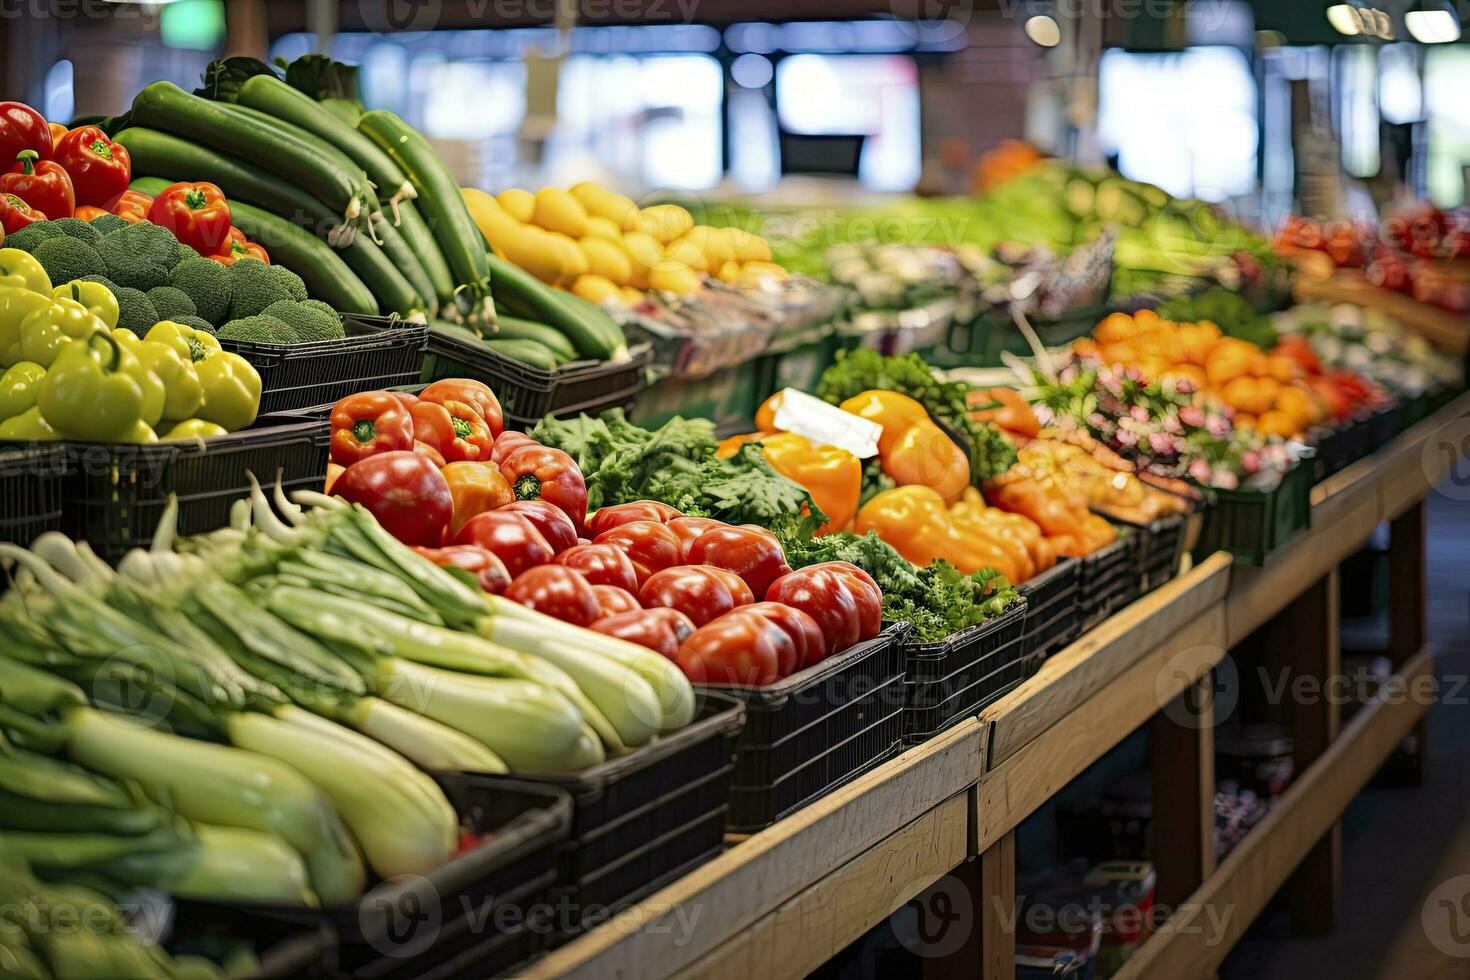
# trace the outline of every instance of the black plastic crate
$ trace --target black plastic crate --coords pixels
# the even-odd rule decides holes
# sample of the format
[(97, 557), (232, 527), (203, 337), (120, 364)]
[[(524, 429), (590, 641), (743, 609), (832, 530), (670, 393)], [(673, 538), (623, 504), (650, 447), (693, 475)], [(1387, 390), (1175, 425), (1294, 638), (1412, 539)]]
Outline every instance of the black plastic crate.
[(536, 782), (475, 774), (442, 774), (435, 777), (470, 831), (485, 835), (481, 844), (424, 875), (408, 875), (379, 883), (354, 903), (327, 909), (295, 909), (258, 905), (226, 906), (200, 902), (179, 902), (175, 932), (183, 937), (219, 933), (256, 939), (281, 954), (282, 930), (293, 927), (305, 934), (324, 931), (336, 940), (324, 952), (320, 975), (378, 980), (409, 978), (487, 977), (507, 972), (539, 952), (548, 933), (557, 848), (571, 830), (572, 804), (563, 791)]
[(1311, 525), (1311, 489), (1314, 483), (1314, 469), (1310, 459), (1298, 463), (1286, 472), (1277, 486), (1269, 491), (1251, 490), (1211, 490), (1212, 501), (1205, 511), (1199, 538), (1194, 547), (1194, 557), (1201, 560), (1216, 551), (1229, 551), (1237, 562), (1257, 566), (1264, 565), (1269, 556)]
[(592, 415), (615, 407), (630, 408), (638, 393), (646, 386), (645, 370), (652, 358), (651, 346), (644, 344), (631, 348), (629, 360), (622, 362), (573, 362), (552, 370), (538, 368), (499, 353), (483, 345), (431, 330), (420, 379), (426, 382), (459, 377), (481, 380), (496, 392), (508, 427), (529, 429), (547, 415), (563, 417), (584, 412)]
[(61, 529), (63, 476), (66, 470), (65, 452), (59, 444), (14, 444), (8, 447), (0, 446), (0, 541), (27, 546), (42, 533)]
[(1134, 563), (1140, 595), (1158, 588), (1172, 579), (1178, 574), (1185, 539), (1186, 515), (1179, 514), (1155, 520), (1146, 524), (1139, 524), (1113, 519), (1114, 523), (1131, 529), (1135, 538)]
[(999, 617), (934, 642), (909, 641), (904, 644), (906, 705), (904, 711), (904, 740), (910, 744), (923, 741), (960, 720), (974, 715), (984, 706), (1016, 687), (1023, 679), (1026, 656), (1025, 641), (1026, 600), (1022, 598)]
[(898, 623), (875, 637), (767, 687), (701, 686), (700, 691), (716, 691), (745, 701), (748, 721), (738, 741), (735, 773), (730, 794), (729, 830), (742, 833), (758, 831), (823, 796), (894, 753), (902, 743), (904, 697), (904, 663), (902, 641), (908, 625)]
[(549, 938), (553, 945), (564, 942), (672, 879), (721, 852), (736, 738), (746, 719), (745, 707), (736, 699), (705, 694), (694, 723), (631, 752), (574, 775), (530, 777), (568, 792), (573, 800), (572, 832), (558, 855), (557, 917)]
[(1044, 657), (1064, 647), (1081, 633), (1081, 611), (1079, 585), (1081, 563), (1077, 558), (1065, 557), (1058, 560), (1052, 568), (1035, 576), (1018, 586), (1018, 590), (1027, 600), (1025, 627), (1025, 650), (1027, 655), (1039, 653)]
[(348, 394), (415, 382), (421, 373), (429, 335), (428, 326), (396, 317), (343, 316), (346, 339), (287, 345), (220, 341), (224, 349), (238, 354), (253, 365), (262, 379), (261, 414), (265, 414), (334, 402)]
[(1082, 632), (1088, 631), (1135, 598), (1138, 591), (1138, 584), (1135, 574), (1135, 537), (1128, 529), (1119, 529), (1118, 535), (1112, 543), (1081, 558), (1078, 585)]

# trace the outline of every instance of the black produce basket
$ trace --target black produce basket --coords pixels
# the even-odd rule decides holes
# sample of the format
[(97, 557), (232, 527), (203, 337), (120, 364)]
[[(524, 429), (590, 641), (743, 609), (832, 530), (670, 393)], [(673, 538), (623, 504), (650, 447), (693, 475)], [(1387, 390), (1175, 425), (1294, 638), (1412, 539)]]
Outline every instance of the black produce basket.
[(1086, 632), (1135, 599), (1138, 594), (1135, 554), (1135, 536), (1126, 529), (1120, 529), (1118, 535), (1112, 543), (1083, 557), (1078, 579), (1078, 600), (1081, 606), (1081, 632)]
[(1277, 486), (1270, 491), (1246, 490), (1212, 490), (1213, 501), (1205, 511), (1199, 539), (1194, 548), (1194, 557), (1201, 560), (1216, 551), (1229, 551), (1237, 562), (1257, 566), (1264, 565), (1269, 555), (1286, 544), (1299, 533), (1311, 527), (1311, 489), (1315, 481), (1312, 460), (1308, 459), (1298, 463), (1286, 472)]
[(286, 345), (221, 341), (221, 346), (252, 363), (262, 380), (261, 413), (266, 414), (334, 402), (350, 394), (415, 382), (420, 376), (429, 335), (428, 326), (396, 317), (343, 316), (346, 339)]
[(336, 958), (335, 935), (330, 928), (324, 926), (316, 930), (294, 932), (256, 952), (257, 966), (248, 976), (250, 980), (295, 980), (302, 977), (327, 979), (335, 968)]
[(729, 830), (742, 833), (755, 832), (825, 795), (894, 754), (902, 746), (904, 698), (904, 661), (902, 640), (908, 624), (896, 624), (874, 637), (766, 687), (699, 686), (700, 692), (715, 691), (745, 701), (748, 721), (738, 741), (735, 773), (730, 795)]
[(1026, 601), (1022, 599), (996, 618), (933, 642), (908, 641), (904, 644), (906, 705), (904, 711), (904, 740), (910, 744), (923, 741), (960, 720), (974, 715), (983, 707), (1018, 686), (1024, 678)]
[(1063, 557), (1052, 568), (1035, 576), (1018, 586), (1018, 590), (1027, 600), (1025, 627), (1025, 650), (1027, 655), (1039, 654), (1044, 657), (1057, 651), (1080, 635), (1082, 610), (1079, 586), (1081, 563), (1077, 558)]
[(745, 722), (745, 708), (737, 699), (705, 694), (697, 719), (690, 725), (624, 755), (574, 775), (533, 777), (537, 782), (563, 789), (573, 797), (572, 835), (559, 851), (556, 917), (549, 937), (553, 945), (561, 944), (721, 852), (737, 735)]
[(580, 413), (595, 414), (615, 407), (630, 408), (638, 393), (646, 386), (645, 370), (652, 358), (651, 346), (645, 344), (632, 347), (629, 360), (622, 362), (573, 362), (552, 370), (538, 368), (501, 354), (483, 345), (431, 330), (421, 375), (423, 382), (460, 377), (478, 380), (492, 387), (501, 405), (508, 428), (530, 429), (547, 415), (564, 417)]
[(61, 529), (63, 476), (66, 470), (66, 458), (62, 446), (52, 443), (0, 445), (0, 541), (27, 546), (42, 533)]
[(1333, 475), (1349, 465), (1371, 454), (1394, 438), (1401, 429), (1402, 413), (1400, 407), (1396, 405), (1366, 417), (1354, 420), (1334, 430), (1316, 444), (1317, 455), (1312, 459), (1315, 481), (1319, 482)]
[(1136, 542), (1134, 550), (1134, 566), (1140, 595), (1158, 588), (1174, 578), (1178, 573), (1184, 545), (1186, 522), (1186, 515), (1178, 514), (1154, 520), (1146, 524), (1136, 524), (1114, 518), (1108, 518), (1114, 523), (1131, 529)]
[[(177, 496), (179, 534), (205, 533), (227, 525), (232, 504), (251, 490), (246, 471), (253, 472), (264, 485), (273, 483), (279, 471), (285, 489), (322, 489), (329, 455), (329, 425), (327, 420), (293, 420), (284, 425), (263, 417), (251, 428), (201, 441), (176, 441), (148, 444), (66, 442), (53, 444), (59, 454), (61, 507), (59, 529), (78, 540), (86, 540), (103, 559), (116, 563), (129, 549), (149, 544), (170, 495)], [(0, 444), (0, 453), (9, 448), (37, 448), (37, 444)]]
[(424, 875), (408, 875), (380, 883), (354, 903), (327, 909), (291, 909), (261, 905), (225, 906), (200, 902), (178, 903), (176, 933), (190, 937), (217, 933), (261, 939), (281, 956), (282, 929), (293, 925), (303, 933), (325, 931), (336, 940), (324, 953), (321, 976), (362, 978), (487, 977), (507, 972), (537, 953), (548, 933), (558, 844), (566, 838), (571, 825), (572, 802), (558, 789), (535, 782), (475, 774), (442, 774), (436, 778), (471, 832), (484, 835), (483, 842)]

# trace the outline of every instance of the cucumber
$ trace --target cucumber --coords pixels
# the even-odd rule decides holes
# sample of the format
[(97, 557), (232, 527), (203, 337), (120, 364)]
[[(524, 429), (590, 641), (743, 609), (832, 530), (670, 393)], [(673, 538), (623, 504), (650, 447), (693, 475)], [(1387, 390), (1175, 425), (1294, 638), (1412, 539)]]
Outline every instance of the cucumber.
[(554, 371), (558, 366), (557, 359), (551, 351), (535, 341), (519, 339), (485, 339), (481, 341), (490, 349), (513, 359), (547, 371)]
[(413, 251), (385, 213), (380, 212), (373, 216), (371, 229), (380, 239), (378, 246), (384, 254), (420, 298), (420, 308), (432, 318), (438, 311), (437, 293), (428, 274)]
[(135, 124), (183, 137), (241, 158), (276, 174), (281, 181), (294, 184), (340, 213), (343, 221), (356, 222), (378, 208), (366, 175), (342, 151), (298, 128), (245, 107), (214, 102), (188, 93), (169, 82), (159, 81), (146, 86), (133, 101), (130, 120)]
[(428, 310), (428, 304), (404, 273), (394, 262), (388, 253), (363, 232), (356, 236), (350, 245), (338, 251), (342, 259), (365, 285), (376, 299), (382, 313), (393, 312), (405, 318), (423, 319)]
[(433, 287), (432, 291), (439, 307), (449, 311), (454, 306), (455, 282), (444, 256), (418, 209), (412, 202), (402, 201), (399, 206), (400, 223), (397, 230), (407, 245), (418, 258)]
[[(309, 232), (286, 220), (242, 202), (230, 202), (232, 221), (250, 239), (264, 245), (273, 264), (279, 264), (301, 276), (311, 296), (324, 301), (340, 312), (362, 315), (376, 315), (379, 308), (372, 293), (334, 250)], [(167, 188), (172, 181), (153, 177), (145, 177), (132, 181), (131, 188), (155, 196)]]
[(345, 124), (355, 128), (364, 110), (361, 106), (350, 100), (335, 98), (322, 98), (319, 103), (322, 107)]
[(473, 327), (487, 326), (494, 321), (494, 309), (490, 302), (490, 271), (486, 262), (484, 242), (464, 203), (457, 183), (435, 151), (420, 134), (392, 113), (384, 111), (364, 112), (358, 128), (382, 148), (398, 165), (418, 193), (417, 206), (427, 221), (456, 281), (456, 300), (466, 312), (466, 320)]
[(572, 309), (580, 311), (590, 324), (604, 335), (606, 343), (612, 346), (615, 353), (611, 360), (627, 360), (626, 336), (622, 328), (611, 316), (606, 309), (572, 292), (559, 289), (555, 291)]
[(567, 302), (576, 298), (570, 294), (552, 289), (515, 265), (490, 254), (486, 258), (494, 277), (496, 302), (499, 307), (512, 315), (545, 324), (566, 336), (579, 356), (599, 360), (625, 360), (627, 356), (626, 344), (618, 327), (605, 312), (588, 304), (586, 308)]
[(544, 324), (502, 314), (497, 317), (497, 332), (494, 339), (514, 340), (519, 339), (535, 341), (548, 349), (563, 363), (577, 359), (577, 353), (567, 336)]
[(398, 224), (398, 203), (414, 198), (416, 193), (402, 171), (378, 145), (307, 95), (274, 76), (262, 74), (251, 77), (238, 88), (238, 103), (300, 128), (336, 147), (361, 168), (375, 185), (379, 199), (387, 204), (393, 214), (393, 223)]

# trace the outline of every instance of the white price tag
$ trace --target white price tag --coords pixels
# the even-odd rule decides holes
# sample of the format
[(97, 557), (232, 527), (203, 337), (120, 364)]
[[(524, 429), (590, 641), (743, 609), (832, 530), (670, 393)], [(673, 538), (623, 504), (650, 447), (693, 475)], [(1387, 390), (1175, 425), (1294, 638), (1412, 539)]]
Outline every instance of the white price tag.
[(782, 391), (774, 419), (776, 429), (801, 435), (816, 444), (831, 445), (846, 450), (862, 460), (877, 455), (882, 426), (793, 388), (787, 388)]

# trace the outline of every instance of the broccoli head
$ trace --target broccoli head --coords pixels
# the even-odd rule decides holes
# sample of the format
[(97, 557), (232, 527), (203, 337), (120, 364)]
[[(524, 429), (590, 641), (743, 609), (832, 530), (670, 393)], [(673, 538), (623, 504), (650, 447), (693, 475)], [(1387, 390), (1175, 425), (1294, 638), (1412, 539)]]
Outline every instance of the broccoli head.
[(39, 221), (23, 227), (8, 235), (5, 240), (5, 247), (18, 249), (31, 253), (43, 242), (52, 238), (65, 237), (65, 233), (55, 227), (55, 222), (45, 221)]
[(171, 318), (173, 322), (188, 326), (212, 335), (217, 335), (217, 328), (208, 322), (197, 316), (182, 315)]
[(224, 325), (218, 332), (219, 339), (251, 343), (280, 344), (290, 344), (296, 342), (294, 331), (286, 324), (276, 317), (263, 314), (234, 319)]
[(277, 301), (292, 299), (285, 283), (273, 273), (272, 267), (253, 259), (243, 259), (228, 267), (233, 284), (229, 315), (231, 320), (255, 316)]
[(304, 282), (300, 276), (281, 265), (271, 265), (270, 268), (273, 276), (286, 288), (290, 299), (300, 302), (307, 299), (308, 293)]
[(117, 215), (111, 214), (103, 214), (91, 220), (90, 226), (101, 235), (105, 236), (119, 229), (128, 227), (129, 223)]
[(192, 247), (181, 242), (178, 242), (175, 248), (175, 255), (173, 263), (175, 265), (188, 259), (198, 257), (199, 253)]
[(161, 286), (148, 290), (147, 294), (161, 319), (175, 321), (180, 316), (196, 316), (198, 311), (192, 299), (182, 290), (172, 286)]
[(113, 232), (103, 237), (98, 250), (106, 264), (108, 277), (119, 285), (144, 291), (165, 284), (175, 263), (177, 241), (171, 232), (156, 225), (140, 223)]
[(46, 240), (37, 245), (32, 254), (45, 270), (52, 283), (59, 284), (105, 272), (104, 262), (97, 250), (77, 239), (64, 235)]
[(95, 247), (102, 237), (102, 233), (86, 222), (73, 217), (57, 219), (51, 223), (56, 229), (68, 236)]
[(119, 303), (119, 316), (117, 328), (130, 330), (140, 337), (144, 336), (160, 318), (153, 304), (144, 292), (130, 287), (116, 287), (112, 290)]
[(313, 342), (339, 340), (345, 336), (341, 321), (337, 314), (324, 304), (317, 302), (278, 301), (266, 309), (264, 315), (276, 317), (292, 328), (301, 342)]
[(229, 268), (221, 264), (201, 257), (195, 256), (176, 265), (170, 274), (168, 284), (179, 289), (189, 296), (196, 308), (196, 315), (212, 324), (220, 324), (229, 319), (233, 282)]

